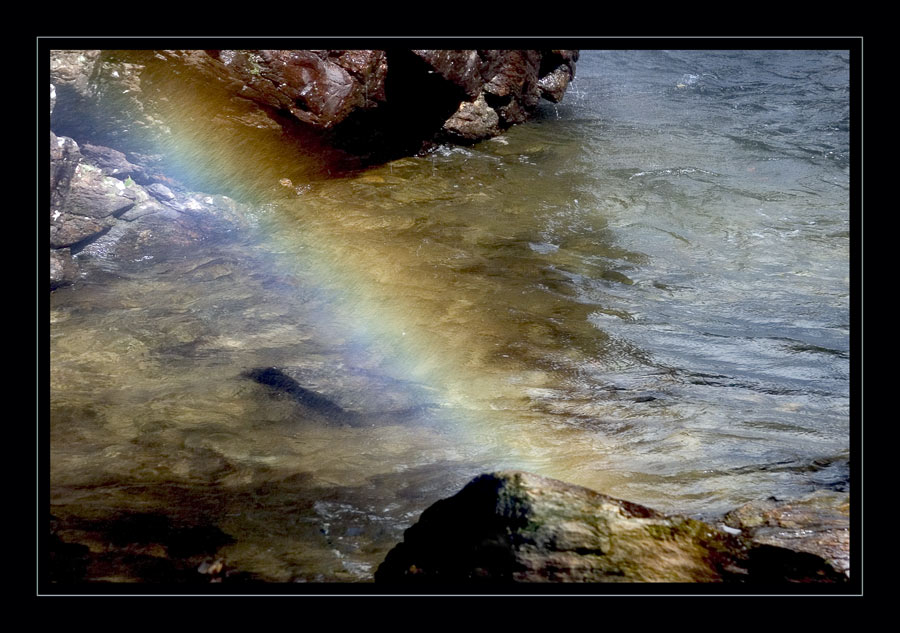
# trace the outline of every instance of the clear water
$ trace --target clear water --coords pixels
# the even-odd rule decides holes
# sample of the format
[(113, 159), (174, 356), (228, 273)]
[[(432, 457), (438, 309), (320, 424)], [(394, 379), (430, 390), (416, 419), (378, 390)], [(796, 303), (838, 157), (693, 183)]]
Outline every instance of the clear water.
[[(141, 58), (147, 102), (169, 130), (161, 146), (174, 160), (173, 175), (200, 191), (226, 194), (248, 205), (247, 226), (185, 249), (172, 249), (110, 273), (100, 246), (78, 256), (93, 275), (50, 296), (51, 511), (68, 526), (62, 536), (104, 551), (103, 529), (127, 515), (165, 516), (176, 524), (213, 526), (228, 537), (217, 553), (227, 564), (269, 581), (364, 581), (423, 509), (482, 471), (514, 467), (545, 474), (669, 512), (710, 517), (753, 499), (798, 495), (842, 477), (849, 454), (849, 54), (845, 51), (582, 51), (577, 76), (561, 105), (544, 105), (537, 119), (470, 148), (451, 147), (359, 171), (330, 175), (275, 126), (258, 127), (234, 100), (191, 81), (190, 70), (171, 59)], [(246, 370), (290, 366), (305, 386), (357, 414), (358, 425), (340, 424), (245, 377)], [(128, 569), (115, 569), (106, 578), (134, 580)]]

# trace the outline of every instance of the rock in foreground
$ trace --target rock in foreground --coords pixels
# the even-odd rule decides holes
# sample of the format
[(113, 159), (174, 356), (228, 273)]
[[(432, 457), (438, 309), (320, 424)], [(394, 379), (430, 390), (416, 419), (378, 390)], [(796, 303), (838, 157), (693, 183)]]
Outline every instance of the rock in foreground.
[(423, 512), (419, 522), (405, 532), (404, 541), (391, 550), (375, 574), (376, 583), (431, 583), (626, 582), (845, 582), (847, 578), (818, 556), (769, 545), (759, 545), (696, 520), (679, 516), (670, 516), (578, 486), (524, 472), (514, 471), (480, 475), (453, 497), (439, 501)]

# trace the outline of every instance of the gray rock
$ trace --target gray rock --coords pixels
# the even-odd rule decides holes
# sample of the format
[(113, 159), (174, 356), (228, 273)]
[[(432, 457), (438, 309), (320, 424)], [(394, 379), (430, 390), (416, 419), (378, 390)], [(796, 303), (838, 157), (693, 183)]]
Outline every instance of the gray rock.
[(162, 201), (171, 201), (175, 199), (175, 194), (166, 186), (160, 183), (155, 183), (147, 186), (147, 191), (156, 198)]
[[(145, 189), (129, 177), (131, 173), (140, 173), (140, 167), (129, 161), (123, 153), (107, 147), (85, 144), (81, 147), (70, 138), (51, 133), (50, 143), (51, 163), (51, 206), (50, 210), (51, 290), (72, 282), (78, 275), (87, 276), (96, 267), (108, 272), (133, 267), (147, 261), (156, 261), (215, 234), (225, 234), (247, 223), (247, 208), (224, 196), (189, 193), (179, 197), (167, 186), (156, 182)], [(167, 179), (180, 192), (180, 185)]]
[(78, 94), (86, 95), (90, 93), (90, 80), (94, 72), (96, 63), (102, 52), (98, 50), (58, 50), (50, 52), (50, 73), (51, 83), (58, 89), (64, 86), (72, 86)]
[(50, 173), (51, 211), (60, 210), (76, 168), (83, 158), (78, 145), (73, 139), (66, 137), (58, 137), (51, 131), (50, 136)]
[(57, 249), (81, 244), (90, 239), (98, 237), (110, 228), (110, 223), (90, 217), (67, 213), (54, 212), (51, 216), (50, 233), (50, 246)]
[(123, 153), (111, 148), (86, 143), (80, 146), (82, 155), (91, 164), (99, 168), (104, 176), (110, 176), (123, 180), (129, 177), (143, 178), (144, 174), (141, 167), (130, 162)]
[(78, 215), (96, 219), (100, 219), (120, 214), (135, 204), (136, 194), (123, 182), (117, 179), (103, 175), (103, 171), (99, 168), (83, 162), (76, 167), (63, 203), (63, 210), (70, 215)]
[(161, 214), (171, 214), (171, 218), (175, 216), (176, 212), (168, 209), (155, 200), (151, 199), (137, 204), (123, 213), (119, 218), (125, 221), (131, 222), (147, 215), (160, 213)]
[(50, 286), (51, 290), (71, 283), (77, 278), (78, 268), (72, 257), (71, 253), (69, 249), (50, 250)]

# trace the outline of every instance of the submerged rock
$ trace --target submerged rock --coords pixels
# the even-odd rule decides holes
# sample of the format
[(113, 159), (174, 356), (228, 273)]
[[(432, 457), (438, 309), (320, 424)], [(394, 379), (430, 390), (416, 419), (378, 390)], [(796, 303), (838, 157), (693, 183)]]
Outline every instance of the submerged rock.
[(700, 521), (663, 513), (581, 487), (526, 472), (512, 471), (480, 475), (456, 495), (433, 504), (404, 535), (404, 541), (391, 550), (375, 574), (376, 583), (410, 583), (649, 582), (841, 582), (847, 579), (819, 556), (770, 545), (760, 545)]
[(82, 154), (87, 161), (99, 168), (104, 176), (111, 176), (123, 180), (130, 178), (144, 185), (148, 180), (144, 167), (130, 162), (124, 153), (111, 148), (85, 143), (80, 148)]
[(330, 367), (314, 362), (306, 366), (263, 367), (247, 370), (241, 375), (269, 388), (271, 395), (288, 398), (298, 406), (298, 416), (344, 426), (361, 427), (406, 423), (415, 420), (421, 422), (433, 406), (426, 391), (420, 385), (395, 379), (359, 368)]

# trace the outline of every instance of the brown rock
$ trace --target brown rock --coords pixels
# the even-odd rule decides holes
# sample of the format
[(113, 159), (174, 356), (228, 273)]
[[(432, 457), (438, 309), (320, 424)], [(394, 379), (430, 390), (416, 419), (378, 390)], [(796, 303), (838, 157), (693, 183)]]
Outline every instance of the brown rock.
[(461, 103), (458, 111), (445, 122), (444, 129), (449, 135), (463, 141), (473, 141), (497, 135), (501, 132), (499, 125), (499, 115), (487, 105), (483, 95), (479, 96), (474, 102), (465, 102)]
[(562, 100), (569, 83), (573, 77), (572, 72), (567, 65), (561, 65), (554, 70), (541, 78), (538, 83), (542, 97), (554, 103), (558, 103)]
[(242, 50), (206, 51), (220, 63), (208, 68), (242, 82), (238, 95), (279, 110), (288, 111), (301, 121), (327, 130), (343, 120), (355, 109), (369, 107), (376, 101), (384, 100), (384, 82), (387, 70), (384, 52), (367, 50), (351, 51), (275, 50)]
[[(92, 157), (91, 162), (117, 178), (127, 173), (142, 185), (155, 181), (148, 167), (142, 170), (134, 152), (152, 152), (154, 143), (166, 142), (171, 132), (159, 112), (167, 108), (161, 86), (174, 77), (183, 78), (187, 91), (192, 81), (219, 84), (235, 105), (233, 119), (257, 128), (281, 129), (302, 138), (305, 146), (330, 150), (328, 161), (382, 160), (425, 150), (437, 142), (472, 142), (498, 134), (511, 125), (523, 122), (535, 111), (542, 96), (558, 102), (574, 74), (577, 51), (537, 50), (364, 50), (199, 50), (125, 51), (51, 51), (51, 68), (53, 129), (86, 144), (115, 147), (130, 152), (127, 159), (115, 154)], [(245, 100), (258, 104), (256, 111)]]
[(432, 69), (443, 77), (457, 86), (473, 100), (481, 93), (484, 82), (482, 71), (485, 64), (477, 50), (413, 50), (412, 52), (428, 64)]
[[(231, 84), (238, 95), (278, 111), (290, 113), (299, 120), (321, 130), (335, 130), (343, 126), (343, 131), (353, 137), (369, 137), (365, 140), (334, 137), (336, 144), (366, 153), (368, 146), (380, 146), (393, 137), (406, 147), (410, 130), (426, 143), (445, 136), (445, 140), (469, 142), (494, 136), (513, 124), (524, 122), (535, 110), (542, 95), (558, 103), (574, 74), (578, 51), (498, 50), (418, 50), (407, 51), (357, 50), (231, 50), (205, 51), (206, 61), (192, 53), (190, 64)], [(377, 110), (380, 116), (367, 119), (365, 124), (357, 124), (362, 110)]]
[(702, 522), (684, 517), (667, 515), (578, 486), (524, 472), (514, 471), (480, 475), (453, 497), (436, 502), (423, 513), (418, 522), (404, 533), (404, 541), (391, 550), (375, 574), (376, 583), (566, 582), (840, 582), (846, 580), (818, 557), (768, 545), (757, 548), (743, 539)]
[(770, 499), (748, 503), (727, 514), (724, 521), (727, 526), (741, 530), (755, 544), (775, 546), (822, 557), (838, 572), (849, 577), (850, 553), (849, 495), (846, 493), (822, 490), (797, 500), (781, 501)]
[(515, 50), (513, 51), (502, 51), (502, 62), (498, 70), (485, 85), (484, 91), (498, 98), (495, 108), (503, 121), (508, 125), (523, 122), (540, 100), (540, 89), (538, 85), (538, 72), (540, 65), (541, 55), (539, 51), (529, 50)]

